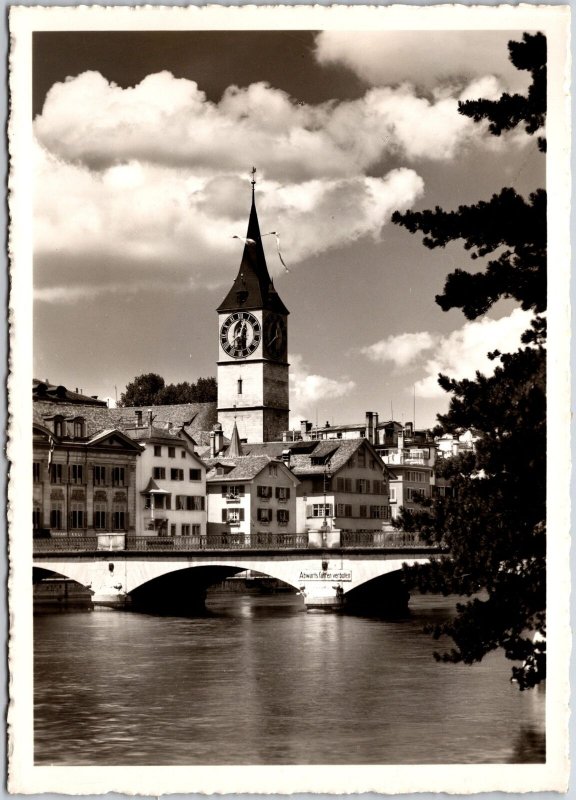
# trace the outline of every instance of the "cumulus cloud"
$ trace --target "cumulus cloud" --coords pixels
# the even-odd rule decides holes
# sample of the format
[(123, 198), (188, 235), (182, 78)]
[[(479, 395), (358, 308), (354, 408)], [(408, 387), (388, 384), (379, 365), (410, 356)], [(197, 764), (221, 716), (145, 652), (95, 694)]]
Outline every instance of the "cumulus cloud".
[(466, 86), (422, 98), (410, 85), (370, 89), (359, 100), (312, 105), (293, 101), (285, 92), (260, 82), (244, 88), (228, 87), (219, 103), (210, 102), (194, 81), (175, 78), (169, 71), (147, 76), (138, 85), (124, 89), (106, 80), (100, 73), (92, 71), (53, 85), (46, 98), (42, 113), (34, 121), (35, 135), (46, 148), (60, 157), (98, 169), (127, 161), (149, 162), (171, 167), (193, 167), (198, 174), (244, 170), (247, 163), (256, 162), (268, 177), (296, 182), (325, 177), (349, 177), (366, 170), (389, 153), (403, 153), (407, 158), (444, 159), (453, 157), (456, 148), (483, 137), (483, 128), (457, 113), (457, 99)]
[(527, 74), (517, 71), (508, 59), (507, 43), (511, 39), (521, 40), (521, 35), (513, 32), (468, 30), (446, 31), (403, 31), (331, 31), (322, 31), (316, 38), (316, 57), (320, 64), (341, 64), (355, 72), (361, 79), (374, 86), (394, 85), (407, 81), (430, 90), (441, 83), (461, 85), (489, 73), (498, 76), (508, 90), (524, 91), (528, 82)]
[(315, 411), (316, 405), (319, 401), (325, 401), (327, 397), (331, 399), (340, 398), (348, 395), (354, 390), (356, 383), (345, 376), (335, 379), (311, 373), (300, 354), (291, 354), (289, 358), (290, 364), (290, 403), (292, 408), (297, 410), (291, 413), (291, 426), (298, 425), (300, 419), (308, 418)]
[(442, 373), (456, 379), (473, 378), (477, 370), (488, 376), (492, 374), (498, 362), (490, 360), (487, 354), (492, 351), (510, 352), (518, 348), (522, 333), (529, 328), (532, 313), (516, 308), (510, 315), (496, 320), (487, 318), (476, 321), (467, 322), (460, 328), (446, 335), (427, 332), (407, 333), (389, 336), (363, 349), (362, 353), (372, 360), (392, 364), (397, 368), (415, 368), (424, 376), (415, 383), (416, 392), (420, 398), (436, 398), (445, 397), (445, 392), (438, 386), (438, 375)]
[[(42, 113), (35, 119), (36, 155), (35, 226), (36, 279), (40, 299), (53, 302), (85, 292), (109, 291), (110, 286), (170, 285), (185, 288), (200, 284), (218, 286), (237, 266), (241, 246), (233, 237), (245, 234), (249, 200), (245, 165), (258, 163), (258, 209), (262, 231), (279, 230), (284, 258), (291, 267), (316, 254), (341, 247), (368, 236), (378, 239), (394, 210), (406, 211), (424, 194), (422, 178), (410, 167), (385, 170), (386, 157), (403, 158), (408, 165), (423, 159), (454, 159), (462, 148), (478, 142), (483, 147), (502, 147), (504, 138), (485, 144), (481, 126), (457, 113), (457, 93), (446, 88), (423, 98), (409, 85), (370, 88), (360, 99), (312, 105), (298, 102), (264, 82), (241, 88), (229, 86), (218, 103), (210, 102), (194, 81), (174, 78), (168, 71), (148, 76), (135, 86), (123, 89), (92, 70), (54, 85), (48, 93)], [(267, 239), (269, 268), (281, 272), (273, 239)], [(499, 89), (493, 78), (477, 78), (485, 96)]]
[[(111, 282), (134, 286), (155, 283), (219, 285), (220, 280), (229, 280), (241, 254), (241, 245), (232, 236), (245, 234), (249, 207), (246, 179), (234, 174), (201, 177), (184, 168), (174, 169), (162, 165), (132, 161), (95, 171), (79, 163), (71, 163), (39, 146), (36, 151), (35, 240), (37, 285), (83, 286), (85, 291), (106, 290)], [(345, 245), (365, 236), (378, 237), (395, 208), (408, 209), (423, 192), (423, 181), (412, 169), (395, 169), (382, 178), (361, 177), (307, 181), (287, 185), (267, 180), (258, 185), (258, 208), (262, 231), (277, 230), (281, 233), (283, 255), (291, 266), (314, 254)], [(270, 272), (281, 271), (273, 239), (266, 239)], [(58, 294), (38, 293), (39, 299), (56, 301)], [(61, 296), (73, 297), (69, 290)]]
[(426, 351), (434, 347), (437, 337), (428, 332), (418, 332), (414, 333), (405, 333), (397, 335), (391, 335), (361, 350), (362, 354), (374, 361), (391, 362), (397, 367), (408, 367)]

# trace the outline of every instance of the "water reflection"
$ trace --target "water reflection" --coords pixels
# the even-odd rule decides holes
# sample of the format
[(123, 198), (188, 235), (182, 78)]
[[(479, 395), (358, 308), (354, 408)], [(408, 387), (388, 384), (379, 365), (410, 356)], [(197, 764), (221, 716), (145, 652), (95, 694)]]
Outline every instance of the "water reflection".
[(113, 612), (53, 614), (35, 618), (35, 703), (36, 759), (39, 764), (325, 764), (534, 762), (544, 760), (544, 691), (520, 693), (509, 681), (510, 663), (496, 653), (474, 666), (436, 664), (431, 654), (439, 645), (421, 631), (425, 623), (443, 620), (452, 605), (446, 599), (426, 596), (412, 600), (413, 615), (406, 620), (380, 620), (340, 615), (304, 613), (301, 598), (294, 596), (223, 596), (211, 598), (207, 617), (182, 618)]

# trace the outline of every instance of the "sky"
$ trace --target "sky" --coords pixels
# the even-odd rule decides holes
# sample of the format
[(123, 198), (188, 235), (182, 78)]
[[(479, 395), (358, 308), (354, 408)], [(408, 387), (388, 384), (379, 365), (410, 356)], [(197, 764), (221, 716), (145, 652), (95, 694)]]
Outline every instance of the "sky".
[(33, 34), (33, 104), (35, 147), (34, 376), (102, 397), (118, 397), (135, 375), (157, 371), (169, 384), (217, 374), (218, 322), (216, 311), (237, 273), (243, 246), (234, 236), (245, 236), (251, 198), (250, 169), (257, 167), (256, 202), (262, 231), (278, 231), (287, 273), (278, 259), (274, 237), (265, 238), (268, 265), (280, 296), (289, 309), (290, 408), (294, 425), (301, 419), (333, 424), (361, 422), (368, 409), (386, 417), (432, 427), (450, 398), (437, 385), (438, 372), (460, 379), (493, 369), (488, 351), (515, 349), (530, 318), (510, 301), (500, 301), (487, 316), (470, 323), (459, 310), (443, 312), (434, 300), (453, 268), (479, 269), (459, 243), (428, 251), (419, 237), (390, 222), (394, 210), (451, 209), (489, 197), (507, 184), (524, 195), (545, 184), (545, 160), (533, 138), (518, 130), (498, 137), (457, 112), (458, 99), (499, 97), (503, 91), (526, 91), (529, 77), (508, 63), (507, 41), (521, 38), (522, 31), (389, 32), (295, 31), (63, 32)]

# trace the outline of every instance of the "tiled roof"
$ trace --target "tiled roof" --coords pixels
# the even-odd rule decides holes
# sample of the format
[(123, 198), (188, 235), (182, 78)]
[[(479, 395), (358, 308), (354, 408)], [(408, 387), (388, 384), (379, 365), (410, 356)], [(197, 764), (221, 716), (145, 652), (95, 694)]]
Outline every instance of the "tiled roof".
[(73, 392), (62, 385), (55, 385), (37, 379), (33, 379), (32, 384), (32, 390), (33, 400), (47, 400), (59, 405), (65, 404), (86, 405), (107, 408), (107, 401), (100, 400), (96, 397), (87, 396), (77, 392)]
[(217, 420), (216, 403), (179, 404), (136, 408), (132, 407), (110, 409), (106, 407), (56, 402), (36, 399), (33, 403), (33, 419), (43, 425), (46, 417), (56, 414), (64, 416), (83, 416), (86, 421), (87, 434), (90, 436), (101, 430), (113, 427), (121, 430), (134, 429), (136, 424), (136, 411), (142, 412), (142, 423), (146, 425), (148, 408), (150, 408), (154, 417), (154, 427), (167, 433), (170, 428), (184, 428), (187, 433), (193, 437), (197, 444), (204, 445), (209, 443), (209, 432)]
[[(272, 458), (280, 458), (285, 450), (290, 450), (290, 458), (289, 467), (296, 475), (323, 474), (327, 465), (333, 474), (343, 467), (351, 457), (367, 440), (363, 438), (345, 440), (321, 440), (306, 442), (306, 452), (302, 452), (302, 442), (274, 442), (255, 444), (243, 444), (244, 453), (251, 456), (266, 455)], [(323, 458), (327, 463), (317, 464), (312, 463), (313, 459)]]
[[(267, 456), (242, 456), (234, 458), (226, 458), (204, 459), (207, 469), (207, 482), (216, 482), (236, 480), (251, 480), (257, 476), (269, 463), (276, 460)], [(218, 465), (226, 466), (230, 466), (233, 468), (224, 475), (216, 475), (216, 469)]]

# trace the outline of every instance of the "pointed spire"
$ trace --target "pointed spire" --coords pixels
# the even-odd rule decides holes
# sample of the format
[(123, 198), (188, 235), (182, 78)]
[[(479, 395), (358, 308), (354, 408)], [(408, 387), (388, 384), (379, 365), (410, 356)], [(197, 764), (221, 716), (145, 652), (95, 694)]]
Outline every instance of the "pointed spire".
[(259, 224), (255, 201), (255, 174), (256, 170), (253, 166), (252, 173), (252, 200), (247, 232), (244, 242), (244, 248), (239, 271), (231, 289), (216, 311), (220, 312), (231, 311), (241, 309), (251, 310), (256, 309), (265, 309), (279, 313), (285, 314), (289, 313), (276, 291), (268, 271)]
[(235, 419), (231, 437), (230, 445), (226, 454), (227, 457), (239, 457), (243, 455), (242, 446), (237, 427), (236, 421)]

